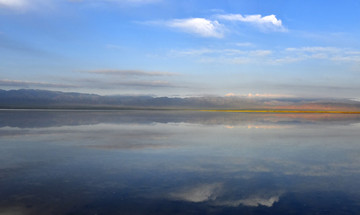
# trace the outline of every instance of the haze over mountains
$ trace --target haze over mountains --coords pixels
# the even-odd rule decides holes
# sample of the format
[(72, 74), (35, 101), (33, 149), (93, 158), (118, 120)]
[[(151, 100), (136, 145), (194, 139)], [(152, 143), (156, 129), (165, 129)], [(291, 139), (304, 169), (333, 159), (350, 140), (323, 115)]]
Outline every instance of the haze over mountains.
[(182, 109), (270, 109), (301, 110), (329, 110), (356, 111), (360, 111), (360, 102), (346, 99), (286, 98), (246, 97), (237, 96), (215, 97), (216, 96), (193, 97), (184, 98), (141, 96), (103, 96), (94, 94), (76, 93), (30, 89), (21, 89), (17, 90), (0, 90), (0, 108), (44, 108), (48, 109), (55, 108), (68, 108), (91, 109)]

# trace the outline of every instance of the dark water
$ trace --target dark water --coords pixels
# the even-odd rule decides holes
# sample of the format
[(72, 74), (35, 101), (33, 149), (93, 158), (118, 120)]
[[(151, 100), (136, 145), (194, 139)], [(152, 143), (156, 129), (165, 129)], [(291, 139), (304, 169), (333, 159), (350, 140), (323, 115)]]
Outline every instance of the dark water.
[(310, 114), (295, 114), (205, 113), (201, 112), (159, 111), (121, 111), (117, 112), (85, 111), (0, 111), (0, 215), (11, 214), (174, 214), (360, 214), (360, 115)]

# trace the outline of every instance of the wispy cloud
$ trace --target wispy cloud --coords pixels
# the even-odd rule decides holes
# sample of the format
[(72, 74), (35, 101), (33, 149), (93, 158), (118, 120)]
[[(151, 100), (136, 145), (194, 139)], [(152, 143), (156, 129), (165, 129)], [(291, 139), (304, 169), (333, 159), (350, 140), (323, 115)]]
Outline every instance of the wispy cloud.
[(250, 51), (249, 54), (251, 56), (266, 56), (272, 54), (272, 51), (270, 50), (253, 50), (255, 51)]
[(288, 48), (284, 49), (287, 51), (294, 52), (307, 52), (311, 53), (322, 52), (332, 53), (339, 52), (340, 50), (339, 48), (331, 47), (326, 47), (315, 46), (311, 47), (306, 47), (292, 48)]
[(347, 62), (360, 63), (360, 51), (347, 48), (330, 47), (314, 46), (307, 47), (291, 47), (284, 49), (286, 56), (281, 58), (276, 59), (274, 62), (279, 63), (290, 63), (302, 61), (307, 60), (316, 59), (327, 60), (335, 62)]
[(165, 22), (165, 25), (172, 28), (178, 29), (185, 32), (203, 37), (209, 37), (220, 38), (224, 37), (224, 26), (217, 21), (215, 19), (215, 21), (203, 18), (189, 18), (187, 19), (175, 19), (168, 21)]
[(249, 42), (246, 42), (242, 43), (236, 43), (235, 45), (239, 47), (247, 47), (254, 46), (254, 44)]
[(239, 97), (256, 98), (286, 98), (295, 97), (292, 95), (284, 94), (280, 94), (262, 93), (254, 93), (242, 94), (228, 93), (224, 95), (226, 96), (224, 97)]
[(177, 73), (165, 72), (151, 72), (139, 70), (117, 70), (106, 69), (102, 70), (94, 70), (86, 71), (84, 72), (95, 74), (112, 75), (131, 76), (173, 76), (178, 75)]
[(28, 6), (29, 2), (26, 0), (0, 0), (0, 7), (4, 7), (12, 9), (20, 9)]
[(141, 4), (145, 4), (154, 3), (160, 2), (163, 0), (106, 0), (109, 1), (123, 3)]
[(217, 19), (238, 22), (250, 23), (263, 30), (280, 31), (286, 31), (286, 29), (283, 25), (281, 20), (276, 18), (276, 16), (272, 14), (273, 15), (263, 16), (258, 14), (254, 15), (250, 15), (232, 14), (224, 14), (220, 15), (216, 15)]
[(355, 63), (356, 65), (360, 63), (360, 51), (349, 48), (329, 47), (314, 46), (312, 47), (293, 47), (269, 50), (267, 49), (233, 48), (221, 49), (204, 48), (177, 50), (170, 50), (169, 56), (174, 57), (191, 57), (198, 62), (207, 63), (236, 64), (241, 64), (258, 63), (270, 65), (290, 64), (293, 63), (310, 60), (316, 60), (329, 61), (329, 63)]
[(86, 0), (69, 0), (67, 1), (74, 2), (103, 2), (123, 4), (134, 5), (139, 5), (155, 3), (161, 2), (163, 0), (94, 0), (90, 1)]
[(156, 80), (152, 81), (101, 81), (93, 79), (89, 79), (87, 80), (83, 80), (84, 87), (94, 87), (100, 89), (113, 89), (130, 88), (128, 87), (137, 88), (146, 88), (144, 89), (153, 88), (177, 87), (167, 81)]
[(87, 78), (82, 79), (70, 79), (72, 80), (63, 79), (67, 84), (44, 82), (18, 80), (0, 79), (0, 86), (6, 87), (19, 88), (30, 88), (53, 89), (141, 89), (143, 90), (161, 88), (177, 88), (182, 86), (174, 85), (168, 81), (158, 80), (153, 80), (149, 81), (145, 80), (130, 80), (126, 81), (108, 80), (95, 79)]
[(20, 80), (16, 80), (0, 79), (0, 85), (3, 86), (12, 87), (29, 88), (29, 87), (34, 88), (40, 87), (40, 88), (44, 87), (55, 88), (74, 88), (75, 86), (76, 85), (63, 84), (53, 83), (43, 82), (25, 81)]
[[(25, 11), (29, 9), (35, 9), (39, 7), (46, 6), (57, 6), (60, 1), (35, 0), (0, 0), (0, 9), (2, 8), (6, 8), (12, 10)], [(67, 0), (68, 2), (75, 3), (79, 3), (96, 5), (101, 4), (116, 4), (124, 6), (138, 6), (156, 3), (163, 1), (161, 0)]]
[(112, 77), (110, 79), (106, 78), (85, 77), (83, 78), (72, 79), (68, 78), (62, 78), (61, 81), (71, 84), (76, 85), (76, 88), (87, 89), (97, 89), (106, 90), (113, 89), (111, 90), (123, 89), (130, 90), (128, 89), (137, 90), (135, 89), (146, 90), (164, 88), (179, 88), (184, 86), (176, 85), (168, 81), (162, 80), (147, 80), (127, 79), (121, 78), (119, 79)]
[(170, 50), (169, 55), (173, 57), (197, 57), (193, 58), (199, 62), (206, 63), (210, 63), (233, 64), (244, 64), (257, 62), (261, 60), (262, 63), (267, 62), (267, 59), (271, 57), (274, 51), (264, 49), (264, 50), (260, 49), (248, 50), (235, 48), (223, 49), (218, 49), (201, 48), (197, 49), (177, 50)]
[(45, 7), (50, 8), (54, 5), (55, 1), (39, 0), (0, 0), (0, 9), (3, 8), (10, 10), (24, 12), (24, 11), (33, 10), (37, 10), (37, 9)]
[(199, 48), (201, 49), (197, 49), (177, 50), (172, 50), (170, 51), (170, 55), (175, 56), (201, 56), (218, 54), (224, 56), (224, 55), (229, 56), (237, 56), (235, 55), (242, 56), (264, 56), (272, 54), (272, 50), (263, 50), (261, 49), (257, 50), (253, 50), (233, 49), (219, 49)]

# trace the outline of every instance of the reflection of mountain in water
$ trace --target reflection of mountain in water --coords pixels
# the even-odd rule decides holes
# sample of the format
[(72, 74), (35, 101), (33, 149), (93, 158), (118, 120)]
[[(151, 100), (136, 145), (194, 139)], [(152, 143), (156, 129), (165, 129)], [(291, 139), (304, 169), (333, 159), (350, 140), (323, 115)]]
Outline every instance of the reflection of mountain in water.
[(186, 123), (210, 125), (223, 125), (231, 128), (234, 126), (246, 126), (250, 128), (268, 128), (280, 126), (303, 124), (328, 126), (333, 125), (344, 125), (360, 123), (360, 115), (354, 114), (285, 114), (263, 113), (223, 113), (211, 112), (189, 111), (130, 111), (126, 110), (122, 111), (38, 111), (7, 111), (4, 110), (0, 112), (0, 127), (6, 126), (24, 128), (51, 127), (70, 125), (92, 125), (101, 123), (124, 124), (176, 123)]

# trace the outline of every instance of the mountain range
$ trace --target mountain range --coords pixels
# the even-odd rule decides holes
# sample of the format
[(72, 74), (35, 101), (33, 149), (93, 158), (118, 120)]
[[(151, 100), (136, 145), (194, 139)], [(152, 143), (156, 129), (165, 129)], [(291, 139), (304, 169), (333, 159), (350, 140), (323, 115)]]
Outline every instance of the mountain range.
[(124, 96), (120, 95), (112, 96), (105, 96), (93, 94), (54, 91), (31, 89), (21, 89), (17, 90), (0, 90), (0, 109), (24, 108), (28, 108), (32, 109), (36, 108), (45, 109), (133, 109), (235, 109), (239, 110), (250, 109), (273, 109), (296, 110), (329, 110), (356, 111), (360, 111), (360, 102), (349, 99), (296, 98), (280, 98), (258, 97), (234, 96), (214, 96), (192, 97), (180, 98), (182, 97), (164, 97), (142, 96)]

